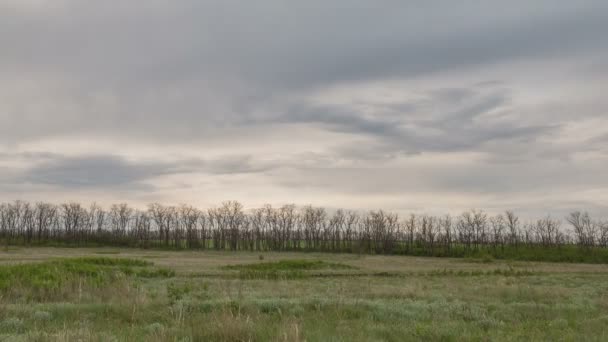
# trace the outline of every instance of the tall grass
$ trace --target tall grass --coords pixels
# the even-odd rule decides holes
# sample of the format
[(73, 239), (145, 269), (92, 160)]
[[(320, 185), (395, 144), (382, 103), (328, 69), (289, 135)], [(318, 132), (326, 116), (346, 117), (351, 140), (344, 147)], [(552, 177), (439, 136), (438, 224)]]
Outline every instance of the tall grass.
[(0, 292), (4, 295), (3, 300), (48, 301), (77, 296), (82, 296), (83, 291), (87, 292), (96, 289), (100, 289), (113, 283), (125, 281), (127, 277), (170, 277), (174, 275), (173, 271), (162, 269), (149, 269), (153, 264), (144, 260), (94, 257), (81, 258), (59, 259), (46, 262), (10, 265), (0, 266)]

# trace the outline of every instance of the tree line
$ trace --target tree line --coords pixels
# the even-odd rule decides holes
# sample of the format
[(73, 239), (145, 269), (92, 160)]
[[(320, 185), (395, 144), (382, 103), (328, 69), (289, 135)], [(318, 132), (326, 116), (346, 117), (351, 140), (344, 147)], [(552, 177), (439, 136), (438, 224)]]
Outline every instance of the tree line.
[(94, 204), (87, 207), (75, 202), (58, 204), (15, 201), (0, 204), (0, 240), (7, 244), (39, 245), (58, 244), (82, 246), (93, 245), (157, 248), (265, 251), (311, 251), (379, 254), (456, 255), (460, 252), (514, 248), (529, 246), (558, 248), (568, 245), (574, 245), (587, 249), (608, 246), (608, 221), (595, 220), (587, 213), (575, 211), (562, 220), (549, 217), (524, 222), (512, 210), (493, 216), (481, 210), (469, 210), (457, 216), (410, 215), (402, 218), (396, 214), (381, 210), (363, 213), (344, 210), (329, 211), (320, 207), (287, 205), (276, 207), (268, 205), (247, 211), (240, 202), (228, 201), (217, 207), (203, 210), (188, 205), (166, 206), (157, 203), (151, 204), (144, 210), (132, 208), (126, 204), (117, 204), (107, 208)]

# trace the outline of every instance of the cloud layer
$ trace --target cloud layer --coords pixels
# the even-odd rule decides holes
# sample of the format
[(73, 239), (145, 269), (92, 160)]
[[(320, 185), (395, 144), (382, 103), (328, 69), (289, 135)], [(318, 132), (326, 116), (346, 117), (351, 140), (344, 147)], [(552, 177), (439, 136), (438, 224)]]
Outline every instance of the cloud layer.
[(358, 209), (385, 208), (398, 211), (455, 212), (477, 206), (492, 210), (517, 209), (524, 214), (537, 215), (585, 208), (608, 217), (608, 183), (603, 173), (608, 167), (608, 102), (604, 94), (608, 76), (608, 4), (604, 1), (513, 1), (508, 4), (440, 1), (309, 1), (299, 4), (268, 0), (249, 4), (238, 1), (205, 1), (85, 2), (70, 0), (11, 0), (0, 3), (0, 169), (1, 199), (60, 200), (143, 203), (153, 201), (206, 205), (237, 198), (249, 206), (291, 202)]

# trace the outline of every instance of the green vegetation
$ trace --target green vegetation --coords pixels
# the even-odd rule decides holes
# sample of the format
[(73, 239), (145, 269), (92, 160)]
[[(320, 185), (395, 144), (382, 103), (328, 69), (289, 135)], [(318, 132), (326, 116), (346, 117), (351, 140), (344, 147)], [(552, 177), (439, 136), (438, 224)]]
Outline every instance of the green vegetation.
[(225, 269), (238, 270), (265, 271), (307, 271), (329, 269), (352, 269), (355, 267), (339, 263), (332, 263), (319, 260), (309, 260), (295, 259), (293, 260), (282, 260), (275, 262), (256, 263), (250, 264), (229, 265), (224, 267)]
[(146, 261), (131, 259), (119, 259), (96, 257), (86, 257), (55, 260), (41, 263), (9, 265), (0, 266), (0, 291), (10, 297), (18, 297), (23, 300), (34, 301), (51, 301), (71, 296), (76, 292), (81, 298), (83, 291), (88, 292), (95, 289), (101, 289), (110, 284), (121, 282), (126, 277), (132, 276), (139, 277), (170, 277), (174, 275), (173, 271), (165, 269), (147, 269), (153, 264)]
[(311, 260), (296, 259), (292, 260), (281, 260), (276, 262), (272, 262), (232, 265), (224, 266), (225, 270), (239, 270), (239, 278), (252, 279), (289, 279), (302, 278), (314, 275), (309, 271), (330, 270), (346, 270), (353, 269), (355, 267), (339, 263), (332, 263), (319, 260)]
[[(119, 250), (122, 258), (84, 256), (98, 254), (98, 250), (72, 249), (26, 249), (0, 254), (0, 340), (67, 341), (75, 340), (124, 341), (398, 341), (420, 340), (471, 341), (508, 340), (602, 341), (608, 339), (608, 270), (603, 265), (515, 262), (483, 257), (466, 259), (422, 258), (395, 256), (363, 256), (334, 254), (268, 253), (261, 259), (257, 253), (188, 252)], [(241, 272), (257, 272), (255, 277), (240, 277)], [(148, 261), (154, 255), (154, 264)]]
[(462, 246), (454, 246), (448, 251), (442, 249), (430, 250), (421, 248), (405, 249), (397, 254), (404, 255), (441, 257), (462, 258), (484, 260), (490, 262), (495, 259), (515, 261), (534, 261), (541, 262), (574, 263), (608, 264), (608, 249), (596, 247), (582, 248), (573, 245), (553, 246), (546, 246), (528, 245), (514, 246), (504, 245), (506, 246), (488, 247), (484, 246), (476, 249), (467, 249)]

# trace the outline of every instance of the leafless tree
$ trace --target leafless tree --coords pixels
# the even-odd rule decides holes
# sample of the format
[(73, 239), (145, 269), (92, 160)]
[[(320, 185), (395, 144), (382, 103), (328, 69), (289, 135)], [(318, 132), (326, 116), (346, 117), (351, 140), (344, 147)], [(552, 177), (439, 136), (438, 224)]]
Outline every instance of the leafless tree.
[(39, 243), (44, 240), (48, 240), (53, 222), (55, 221), (57, 213), (57, 207), (52, 204), (41, 202), (36, 204), (35, 218), (36, 230), (36, 236)]
[(533, 231), (536, 236), (536, 240), (543, 246), (555, 246), (561, 243), (562, 235), (559, 229), (561, 224), (560, 222), (549, 217), (538, 220), (536, 222), (533, 226)]
[(509, 236), (508, 240), (511, 245), (517, 247), (520, 239), (519, 237), (520, 233), (520, 226), (519, 219), (513, 211), (505, 211), (505, 218)]
[(608, 247), (608, 221), (598, 222), (599, 226), (600, 235), (599, 238), (599, 246), (604, 248)]
[[(279, 244), (278, 246), (279, 250), (285, 250), (289, 248), (289, 243), (291, 239), (291, 233), (294, 229), (295, 225), (297, 224), (298, 218), (295, 205), (285, 205), (280, 208), (278, 216), (279, 231), (278, 229), (279, 236), (278, 238)], [(295, 248), (295, 244), (290, 247)]]
[(503, 236), (506, 225), (505, 218), (501, 215), (497, 215), (497, 216), (490, 218), (491, 234), (492, 245), (495, 250), (499, 244), (504, 248), (504, 236)]
[(452, 218), (449, 214), (443, 217), (445, 218), (439, 220), (439, 224), (443, 233), (443, 238), (445, 247), (448, 252), (450, 251), (453, 239), (452, 228), (453, 230), (452, 223)]
[(427, 215), (423, 215), (420, 219), (419, 225), (420, 227), (420, 240), (422, 243), (426, 252), (428, 253), (432, 253), (434, 249), (435, 241), (437, 233), (439, 229), (438, 225), (436, 222), (436, 218)]
[(572, 225), (578, 245), (588, 248), (594, 246), (596, 242), (605, 243), (606, 238), (604, 226), (601, 222), (592, 220), (590, 216), (587, 212), (583, 213), (577, 211), (572, 213), (565, 219)]
[(458, 237), (459, 241), (463, 244), (466, 249), (471, 249), (472, 245), (475, 240), (475, 218), (473, 213), (467, 211), (462, 214), (458, 219), (456, 225), (456, 229), (458, 233)]
[(84, 238), (83, 232), (88, 218), (88, 213), (86, 209), (82, 207), (79, 203), (71, 202), (73, 203), (66, 203), (61, 205), (63, 222), (65, 235), (67, 241), (75, 241), (78, 243), (82, 243)]
[(417, 230), (417, 217), (413, 214), (411, 214), (409, 218), (405, 223), (405, 227), (407, 236), (407, 247), (408, 251), (409, 251), (413, 250), (414, 246), (414, 241)]
[(236, 250), (269, 251), (302, 250), (336, 252), (429, 254), (434, 255), (461, 255), (482, 250), (495, 253), (508, 247), (541, 247), (552, 248), (574, 243), (583, 248), (608, 247), (608, 222), (592, 219), (588, 213), (573, 212), (564, 220), (572, 226), (572, 231), (561, 230), (561, 221), (548, 217), (538, 220), (522, 222), (511, 210), (493, 217), (480, 210), (469, 210), (454, 218), (449, 216), (411, 215), (401, 222), (396, 214), (381, 210), (364, 213), (349, 212), (339, 209), (328, 214), (325, 209), (309, 206), (299, 208), (288, 204), (276, 209), (269, 205), (248, 211), (237, 201), (224, 202), (221, 206), (203, 211), (188, 205), (175, 207), (152, 204), (145, 210), (137, 210), (125, 204), (112, 205), (107, 211), (94, 203), (88, 208), (76, 203), (51, 204), (39, 202), (34, 205), (21, 200), (8, 203), (0, 203), (0, 238), (7, 244), (59, 243), (81, 245), (92, 243), (126, 246), (186, 248), (191, 249), (208, 248)]
[(158, 230), (159, 235), (158, 237), (160, 241), (164, 241), (164, 244), (167, 248), (169, 244), (169, 231), (171, 218), (167, 208), (158, 203), (154, 203), (149, 205), (148, 210), (155, 223)]
[(343, 238), (344, 242), (344, 246), (348, 251), (353, 252), (353, 240), (356, 239), (356, 234), (355, 236), (357, 224), (359, 223), (360, 218), (357, 213), (351, 211), (347, 215), (345, 221), (344, 237)]
[(109, 215), (111, 224), (111, 228), (113, 237), (119, 241), (123, 240), (126, 236), (133, 213), (133, 209), (128, 207), (128, 205), (123, 203), (124, 204), (112, 205)]

